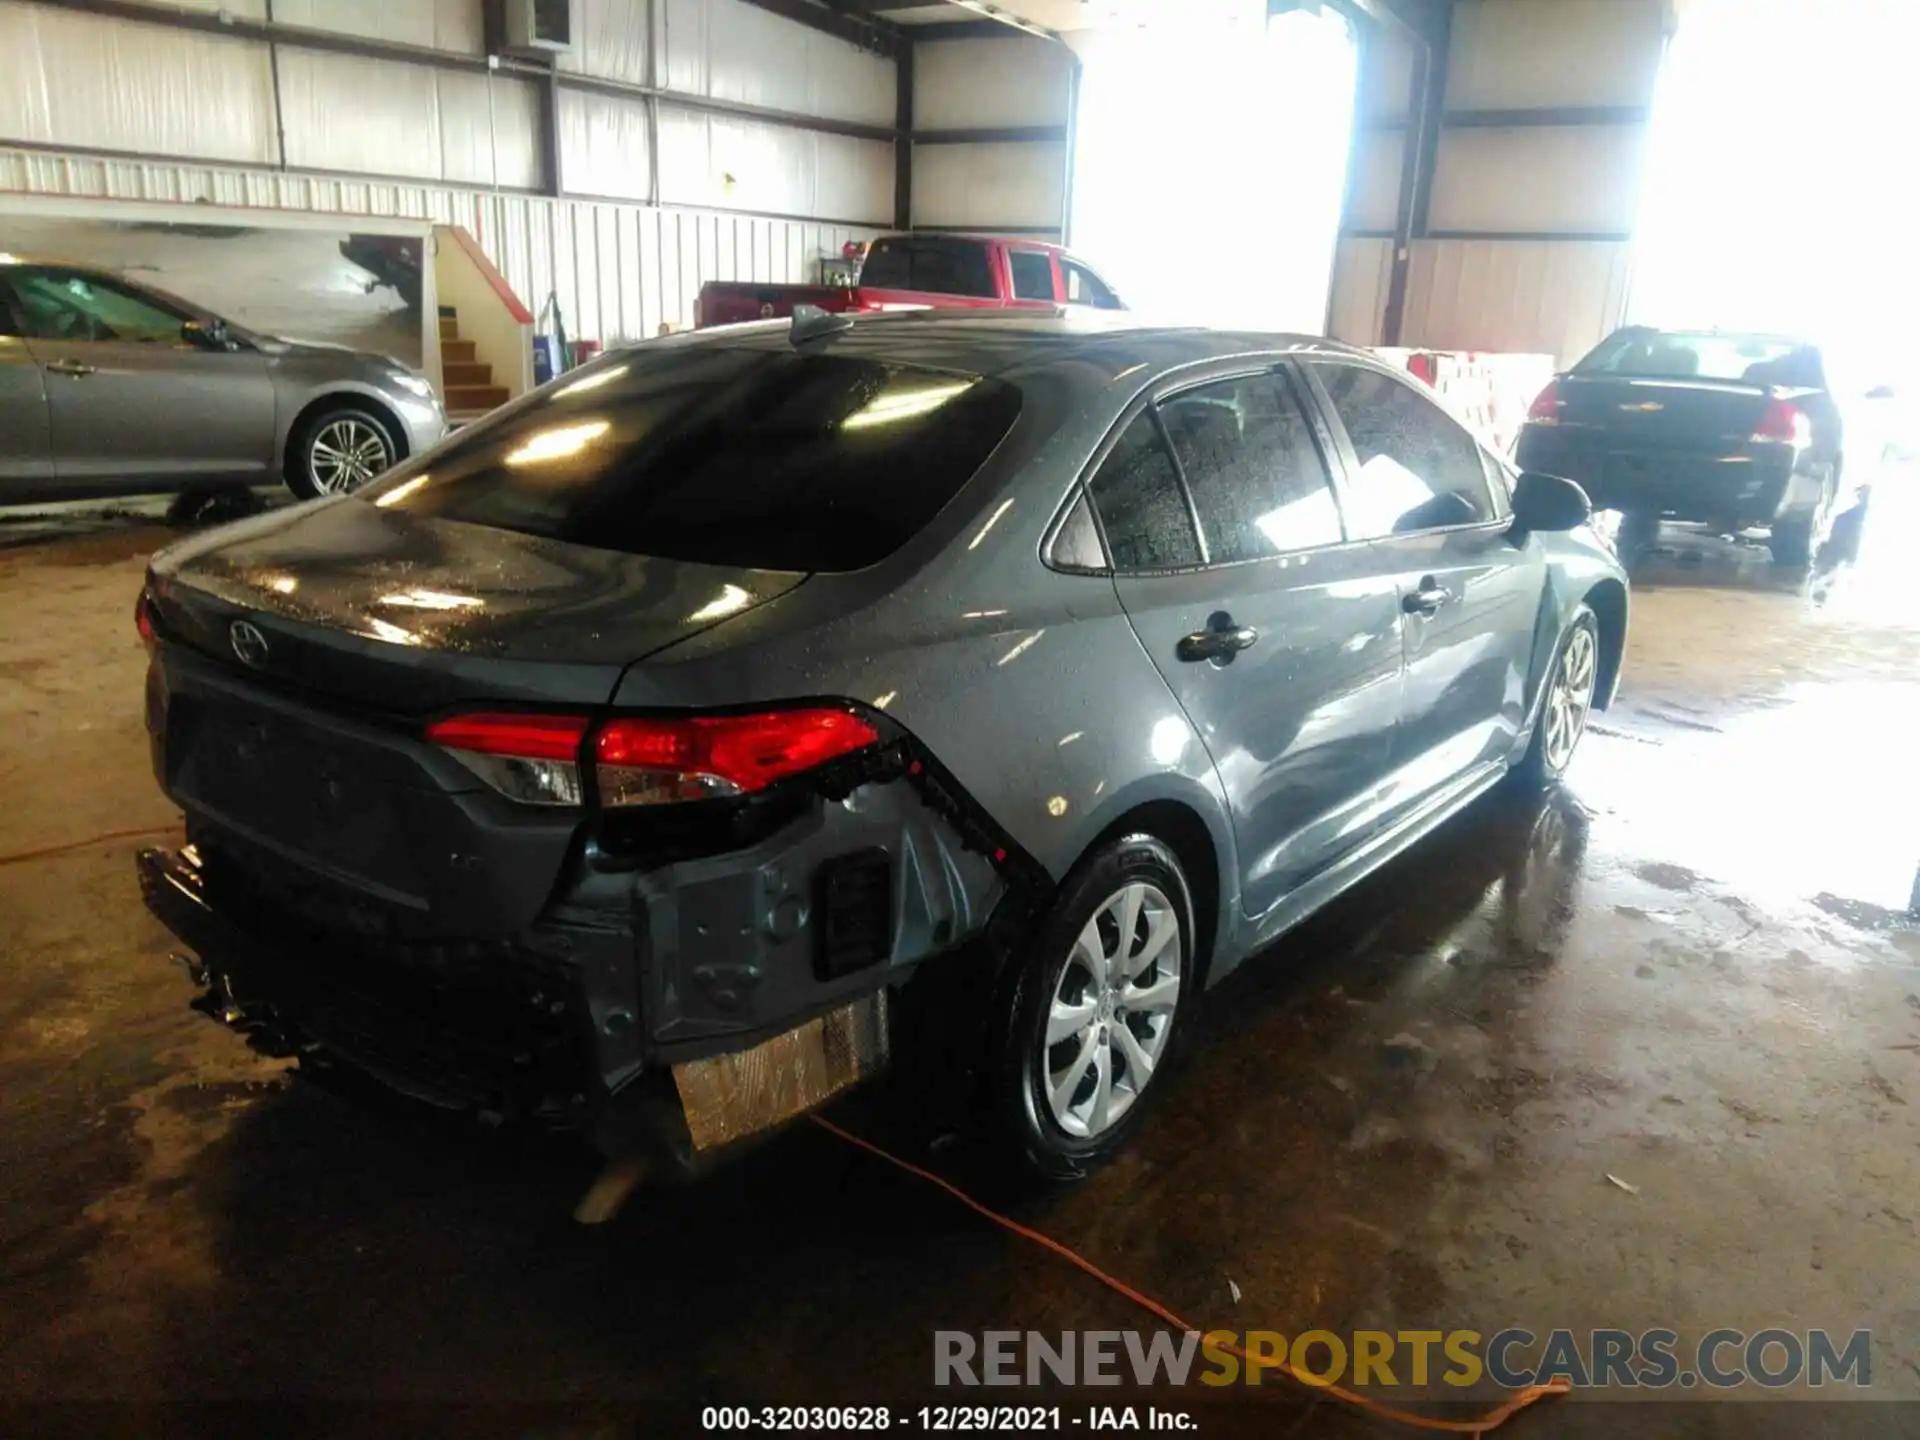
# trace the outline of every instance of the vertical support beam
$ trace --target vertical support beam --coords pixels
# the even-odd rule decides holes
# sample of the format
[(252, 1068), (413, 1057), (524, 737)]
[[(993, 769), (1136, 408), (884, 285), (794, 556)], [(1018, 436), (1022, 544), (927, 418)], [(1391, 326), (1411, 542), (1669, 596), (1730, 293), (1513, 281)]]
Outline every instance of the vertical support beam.
[(1065, 143), (1065, 155), (1060, 233), (1062, 246), (1070, 246), (1072, 242), (1072, 221), (1076, 155), (1080, 114), (1083, 62), (1075, 53), (1069, 80), (1069, 99)]
[(551, 61), (539, 80), (540, 91), (538, 128), (542, 159), (542, 194), (557, 197), (563, 193), (562, 179), (560, 89), (557, 63)]
[(659, 101), (662, 71), (660, 57), (665, 41), (665, 19), (656, 0), (647, 0), (645, 14), (647, 33), (647, 84), (649, 92), (646, 103), (650, 203), (657, 208), (662, 202), (661, 165), (661, 113)]
[(1416, 49), (1407, 125), (1404, 138), (1392, 265), (1382, 327), (1382, 343), (1389, 346), (1401, 345), (1410, 275), (1412, 241), (1425, 235), (1445, 98), (1450, 38), (1450, 7), (1442, 7), (1432, 28), (1423, 32), (1408, 30)]
[[(267, 45), (270, 68), (271, 93), (276, 140), (276, 152), (279, 168), (285, 170), (288, 165), (280, 64), (278, 44), (270, 38)], [(265, 19), (270, 28), (275, 22), (273, 0), (265, 0)]]
[(915, 120), (915, 69), (916, 49), (910, 38), (901, 47), (896, 57), (897, 83), (896, 106), (894, 227), (901, 232), (911, 231), (913, 211), (913, 132)]

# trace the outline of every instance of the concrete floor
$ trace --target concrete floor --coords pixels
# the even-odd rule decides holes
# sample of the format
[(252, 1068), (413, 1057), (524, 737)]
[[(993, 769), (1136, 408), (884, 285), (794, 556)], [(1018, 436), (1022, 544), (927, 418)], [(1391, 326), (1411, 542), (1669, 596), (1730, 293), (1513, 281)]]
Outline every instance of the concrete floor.
[[(1077, 1190), (1019, 1203), (1017, 1213), (1203, 1325), (1247, 1329), (1670, 1327), (1691, 1338), (1717, 1326), (1872, 1329), (1875, 1398), (1920, 1400), (1920, 936), (1904, 914), (1920, 853), (1920, 623), (1890, 502), (1858, 568), (1810, 584), (1768, 569), (1763, 553), (1706, 541), (1654, 561), (1639, 590), (1623, 700), (1595, 725), (1566, 791), (1538, 810), (1495, 798), (1366, 884), (1216, 992), (1156, 1114), (1129, 1154)], [(157, 528), (127, 521), (0, 554), (0, 1062), (0, 1430), (140, 1434), (210, 1428), (175, 1407), (223, 1401), (231, 1427), (350, 1431), (696, 1434), (701, 1403), (930, 1401), (934, 1328), (1142, 1329), (1152, 1322), (1077, 1272), (807, 1126), (697, 1188), (641, 1195), (614, 1226), (588, 1231), (568, 1219), (594, 1164), (553, 1142), (484, 1140), (404, 1108), (298, 1081), (184, 1007), (191, 988), (135, 894), (131, 839), (88, 838), (175, 823), (148, 774), (131, 603)], [(1587, 1397), (1529, 1412), (1504, 1433), (1722, 1435), (1920, 1431), (1920, 1405), (1670, 1405), (1622, 1412)], [(1156, 1398), (1193, 1409), (1207, 1434), (1395, 1434), (1284, 1386)], [(973, 1184), (978, 1164), (964, 1146), (935, 1160)]]

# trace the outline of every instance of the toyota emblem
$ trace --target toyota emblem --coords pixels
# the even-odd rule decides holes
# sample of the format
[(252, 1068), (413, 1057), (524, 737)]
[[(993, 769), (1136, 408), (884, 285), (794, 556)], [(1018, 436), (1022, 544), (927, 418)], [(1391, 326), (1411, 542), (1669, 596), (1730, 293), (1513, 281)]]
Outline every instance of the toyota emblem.
[(265, 637), (259, 629), (247, 621), (237, 619), (229, 627), (229, 640), (232, 651), (243, 664), (256, 668), (265, 664), (269, 654), (269, 646)]

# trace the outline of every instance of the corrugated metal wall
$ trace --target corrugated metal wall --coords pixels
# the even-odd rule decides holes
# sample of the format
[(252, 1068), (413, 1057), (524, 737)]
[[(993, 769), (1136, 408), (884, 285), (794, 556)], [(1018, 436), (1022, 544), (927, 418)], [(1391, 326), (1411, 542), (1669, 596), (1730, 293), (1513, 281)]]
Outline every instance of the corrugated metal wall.
[(800, 282), (817, 278), (817, 260), (875, 232), (855, 228), (712, 213), (691, 209), (544, 198), (414, 182), (302, 175), (270, 170), (50, 154), (0, 148), (0, 213), (8, 192), (69, 199), (92, 214), (112, 214), (111, 202), (194, 206), (203, 218), (206, 206), (241, 206), (337, 217), (376, 216), (465, 225), (517, 291), (536, 311), (556, 292), (571, 335), (611, 342), (656, 334), (661, 324), (691, 325), (693, 298), (707, 279), (739, 279)]
[[(1666, 7), (1662, 0), (1457, 0), (1453, 11), (1444, 110), (1424, 234), (1412, 241), (1401, 344), (1437, 348), (1541, 351), (1568, 363), (1622, 321), (1644, 163), (1645, 123), (1664, 46)], [(1358, 343), (1380, 343), (1383, 334), (1413, 63), (1412, 46), (1377, 26), (1369, 34), (1363, 60), (1362, 103), (1330, 318), (1334, 335)]]
[(1057, 238), (1064, 219), (1068, 161), (1065, 133), (1071, 107), (1074, 57), (1064, 45), (1010, 32), (1007, 37), (938, 41), (915, 46), (915, 132), (1058, 128), (1062, 138), (916, 144), (914, 150), (913, 225), (959, 230), (1026, 231)]
[[(538, 82), (505, 71), (491, 74), (279, 44), (277, 116), (273, 55), (260, 39), (194, 33), (13, 0), (0, 0), (0, 142), (355, 173), (526, 190), (542, 188)], [(707, 111), (674, 102), (673, 92), (839, 122), (892, 126), (897, 101), (894, 61), (737, 0), (574, 0), (579, 43), (560, 65), (569, 74), (672, 92), (659, 97), (561, 91), (559, 188), (566, 193), (876, 225), (892, 216), (893, 144)], [(274, 0), (274, 22), (472, 56), (482, 54), (481, 0)], [(267, 0), (204, 1), (191, 7), (254, 22), (266, 18)]]

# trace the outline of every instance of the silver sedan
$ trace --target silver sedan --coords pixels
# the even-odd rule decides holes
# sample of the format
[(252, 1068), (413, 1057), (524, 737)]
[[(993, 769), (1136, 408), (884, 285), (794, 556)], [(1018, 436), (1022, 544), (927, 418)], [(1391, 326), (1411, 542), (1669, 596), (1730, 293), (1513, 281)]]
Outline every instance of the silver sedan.
[(257, 483), (279, 477), (302, 499), (348, 491), (441, 438), (447, 428), (442, 407), (428, 379), (391, 357), (255, 334), (191, 303), (118, 276), (73, 265), (0, 259), (0, 504), (166, 491), (205, 482)]

